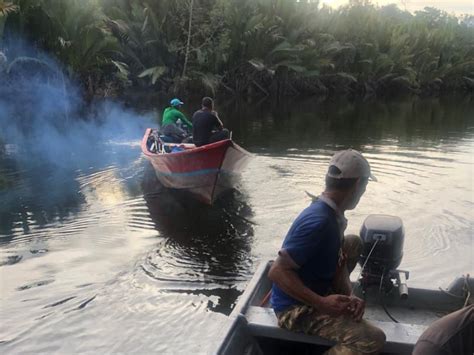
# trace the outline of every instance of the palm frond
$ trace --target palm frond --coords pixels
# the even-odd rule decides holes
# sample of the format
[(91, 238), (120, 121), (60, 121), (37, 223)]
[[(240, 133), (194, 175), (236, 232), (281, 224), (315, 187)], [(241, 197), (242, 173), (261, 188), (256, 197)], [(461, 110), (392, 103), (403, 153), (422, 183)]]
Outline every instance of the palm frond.
[(0, 15), (6, 16), (13, 13), (17, 12), (19, 9), (20, 8), (16, 5), (10, 2), (5, 2), (1, 1), (0, 4)]

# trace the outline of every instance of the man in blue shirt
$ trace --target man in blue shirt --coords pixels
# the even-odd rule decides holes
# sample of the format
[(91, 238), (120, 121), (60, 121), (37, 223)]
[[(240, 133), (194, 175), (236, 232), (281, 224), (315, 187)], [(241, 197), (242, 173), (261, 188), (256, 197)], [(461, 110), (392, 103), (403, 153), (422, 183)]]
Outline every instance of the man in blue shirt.
[(327, 354), (376, 354), (381, 350), (385, 342), (385, 335), (383, 331), (362, 319), (365, 306), (364, 302), (351, 294), (351, 289), (349, 275), (355, 266), (362, 247), (360, 237), (353, 235), (343, 237), (347, 222), (344, 216), (344, 212), (355, 208), (366, 189), (369, 179), (376, 180), (371, 173), (369, 163), (359, 152), (351, 149), (338, 152), (331, 159), (326, 177), (326, 187), (324, 192), (297, 217), (289, 231), (268, 276), (273, 282), (271, 302), (278, 319), (279, 326), (294, 331), (317, 335), (338, 343), (329, 350)]

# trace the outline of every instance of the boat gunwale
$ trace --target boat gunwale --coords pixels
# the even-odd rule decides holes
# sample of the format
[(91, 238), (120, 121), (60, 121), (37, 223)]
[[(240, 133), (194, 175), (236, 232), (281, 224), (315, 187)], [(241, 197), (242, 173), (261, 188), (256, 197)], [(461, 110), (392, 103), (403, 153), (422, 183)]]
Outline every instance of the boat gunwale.
[[(264, 260), (258, 266), (252, 278), (240, 298), (231, 314), (231, 315), (238, 311), (244, 314), (250, 303), (254, 302), (257, 294), (262, 288), (262, 280), (266, 277), (265, 273), (270, 267), (274, 260)], [(459, 277), (452, 281), (446, 290), (440, 287), (434, 288), (429, 286), (424, 288), (413, 286), (409, 286), (409, 295), (416, 295), (421, 294), (425, 297), (435, 295), (443, 295), (447, 300), (451, 300), (453, 304), (458, 302), (449, 293), (449, 288)], [(351, 281), (352, 285), (356, 285), (358, 282)], [(408, 300), (402, 302), (409, 303), (410, 297), (408, 297)], [(265, 288), (264, 292), (266, 295)]]
[[(239, 175), (243, 164), (254, 155), (241, 147), (230, 139), (216, 142), (199, 147), (191, 148), (184, 151), (172, 153), (156, 152), (151, 152), (148, 147), (150, 137), (154, 129), (147, 128), (141, 142), (141, 148), (142, 152), (152, 165), (158, 179), (165, 187), (180, 190), (187, 190), (194, 195), (205, 204), (212, 205), (220, 194), (222, 187), (217, 193), (217, 182), (223, 177)], [(197, 174), (207, 176), (213, 181), (208, 184), (209, 188), (208, 192), (193, 191), (198, 187), (194, 186), (183, 186), (171, 180), (177, 177), (184, 177)], [(179, 146), (181, 144), (171, 143), (175, 146)]]
[[(268, 292), (268, 282), (265, 281), (266, 275), (273, 261), (274, 260), (265, 260), (260, 263), (242, 295), (228, 318), (235, 324), (240, 317), (244, 317), (246, 321), (246, 326), (252, 336), (260, 336), (319, 345), (327, 345), (332, 343), (324, 338), (298, 333), (294, 333), (280, 328), (275, 324), (271, 325), (267, 321), (260, 319), (258, 314), (265, 310), (268, 315), (272, 310), (258, 303)], [(398, 323), (382, 320), (366, 318), (381, 328), (390, 335), (389, 339), (384, 347), (384, 351), (399, 353), (411, 353), (416, 340), (412, 337), (419, 337), (423, 330), (427, 328), (430, 324), (420, 324), (405, 322)], [(452, 305), (459, 302), (454, 299), (441, 288), (437, 289), (428, 287), (424, 288), (410, 287), (410, 294), (414, 297), (416, 302), (420, 302), (421, 298), (431, 297), (435, 297), (439, 300), (437, 305), (433, 304), (430, 310), (437, 311), (444, 309), (448, 304)], [(219, 350), (224, 350), (226, 347), (225, 342), (230, 340), (229, 334), (225, 336), (224, 342), (220, 344)], [(448, 292), (459, 278), (456, 278), (448, 287)], [(406, 309), (411, 309), (411, 305), (405, 304)], [(402, 338), (397, 337), (404, 334)], [(412, 339), (408, 339), (411, 335)], [(408, 337), (404, 340), (401, 339)]]
[[(227, 139), (215, 142), (205, 145), (198, 147), (190, 148), (183, 151), (173, 153), (172, 156), (180, 155), (180, 156), (192, 154), (199, 153), (215, 149), (220, 148), (227, 145), (226, 149), (232, 147), (248, 157), (252, 157), (252, 154), (237, 144), (231, 139)], [(166, 157), (170, 156), (170, 153), (155, 153), (148, 150), (147, 143), (148, 138), (153, 130), (152, 128), (147, 128), (141, 143), (142, 152), (146, 155), (150, 157)], [(179, 147), (180, 144), (181, 143), (172, 143)]]

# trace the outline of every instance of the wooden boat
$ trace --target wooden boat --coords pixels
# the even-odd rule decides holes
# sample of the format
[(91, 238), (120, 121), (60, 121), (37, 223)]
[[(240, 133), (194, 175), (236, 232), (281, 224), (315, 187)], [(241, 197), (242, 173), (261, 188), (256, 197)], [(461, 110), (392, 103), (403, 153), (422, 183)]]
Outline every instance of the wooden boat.
[[(333, 345), (330, 341), (316, 336), (292, 332), (278, 327), (277, 320), (272, 308), (268, 304), (268, 294), (271, 288), (271, 281), (266, 277), (272, 262), (268, 261), (261, 264), (230, 316), (228, 324), (221, 334), (221, 343), (213, 350), (213, 354), (228, 355), (245, 354), (249, 355), (266, 354), (321, 354)], [(383, 330), (388, 338), (382, 353), (403, 354), (410, 354), (419, 336), (432, 322), (444, 315), (461, 308), (470, 296), (470, 290), (474, 290), (474, 280), (467, 277), (455, 279), (447, 290), (436, 289), (409, 288), (409, 297), (402, 299), (397, 291), (384, 296), (382, 301), (377, 288), (371, 289), (363, 296), (360, 287), (356, 287), (356, 294), (366, 300), (365, 318)]]
[(151, 163), (159, 180), (165, 187), (189, 191), (198, 199), (207, 204), (211, 204), (225, 191), (235, 186), (236, 178), (248, 161), (251, 154), (229, 139), (198, 147), (193, 144), (185, 144), (167, 143), (162, 140), (156, 130), (147, 128), (141, 144), (142, 152)]

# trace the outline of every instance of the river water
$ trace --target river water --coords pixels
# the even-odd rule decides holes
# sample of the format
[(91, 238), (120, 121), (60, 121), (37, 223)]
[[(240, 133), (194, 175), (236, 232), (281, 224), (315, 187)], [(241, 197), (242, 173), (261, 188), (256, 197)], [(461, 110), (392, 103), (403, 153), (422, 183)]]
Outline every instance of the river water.
[(68, 168), (59, 167), (54, 161), (35, 156), (24, 160), (24, 149), (7, 140), (0, 151), (0, 349), (1, 353), (205, 353), (213, 347), (226, 318), (260, 262), (274, 257), (292, 221), (310, 202), (305, 191), (317, 194), (322, 191), (326, 165), (335, 150), (350, 147), (363, 151), (379, 181), (370, 184), (357, 209), (347, 213), (349, 224), (347, 232), (357, 232), (366, 216), (373, 213), (393, 214), (402, 218), (406, 231), (402, 268), (410, 271), (409, 285), (444, 288), (457, 276), (474, 271), (473, 192), (474, 102), (460, 98), (446, 98), (384, 102), (306, 101), (272, 107), (269, 103), (220, 102), (218, 107), (226, 125), (232, 129), (234, 140), (253, 153), (254, 157), (243, 174), (237, 190), (225, 196), (211, 208), (159, 187), (147, 161), (141, 156), (139, 135), (131, 139), (109, 139), (98, 143), (87, 156), (70, 155)]

